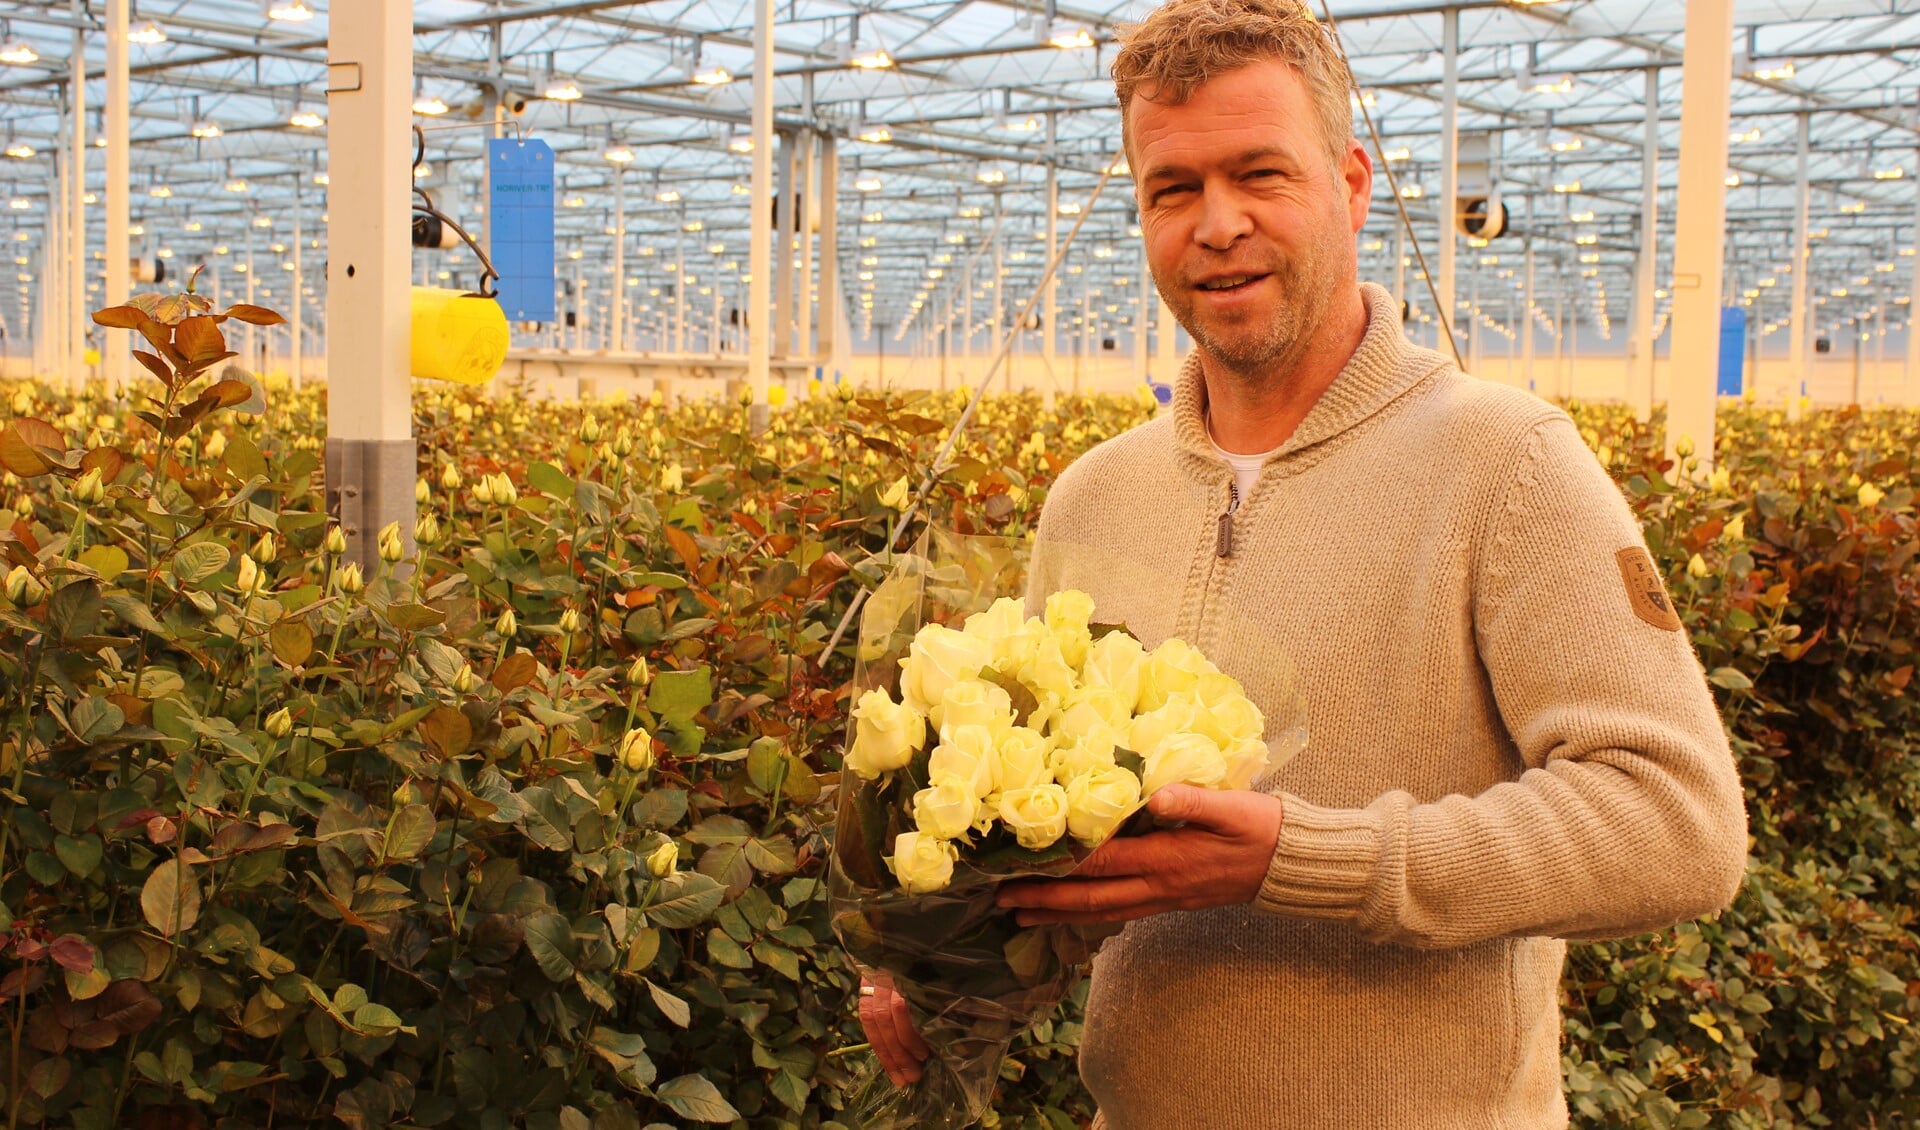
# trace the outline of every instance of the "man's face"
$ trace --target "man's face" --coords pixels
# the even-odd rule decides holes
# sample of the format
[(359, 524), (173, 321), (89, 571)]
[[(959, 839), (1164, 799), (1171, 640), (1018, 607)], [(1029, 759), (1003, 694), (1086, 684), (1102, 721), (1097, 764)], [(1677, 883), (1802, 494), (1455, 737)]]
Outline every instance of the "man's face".
[(1346, 297), (1357, 279), (1354, 237), (1366, 219), (1372, 168), (1363, 148), (1353, 142), (1338, 169), (1330, 168), (1308, 87), (1295, 69), (1279, 60), (1266, 60), (1228, 72), (1202, 84), (1184, 104), (1166, 105), (1149, 102), (1150, 89), (1136, 94), (1129, 109), (1132, 162), (1147, 258), (1159, 290), (1181, 323), (1209, 356), (1239, 376), (1253, 380), (1289, 366), (1302, 355), (1331, 303)]

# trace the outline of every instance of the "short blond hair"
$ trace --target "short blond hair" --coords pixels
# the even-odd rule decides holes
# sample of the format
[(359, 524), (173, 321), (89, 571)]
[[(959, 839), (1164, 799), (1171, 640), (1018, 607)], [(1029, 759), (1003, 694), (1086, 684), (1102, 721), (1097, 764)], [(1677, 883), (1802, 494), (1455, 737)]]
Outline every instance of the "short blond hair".
[(1256, 62), (1277, 59), (1293, 67), (1303, 78), (1316, 109), (1323, 142), (1331, 164), (1338, 169), (1352, 141), (1351, 74), (1341, 50), (1331, 34), (1299, 0), (1169, 0), (1140, 23), (1121, 30), (1122, 48), (1113, 61), (1111, 72), (1122, 117), (1123, 138), (1128, 138), (1130, 101), (1142, 83), (1150, 86), (1154, 103), (1178, 105), (1188, 100), (1199, 86), (1218, 75)]

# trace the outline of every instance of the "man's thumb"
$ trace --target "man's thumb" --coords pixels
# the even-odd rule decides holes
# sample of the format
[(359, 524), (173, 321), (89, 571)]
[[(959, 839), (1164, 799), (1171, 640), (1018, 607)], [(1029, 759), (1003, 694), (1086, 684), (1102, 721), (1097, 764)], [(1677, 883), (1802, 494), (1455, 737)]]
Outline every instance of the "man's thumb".
[(1207, 823), (1203, 815), (1208, 808), (1206, 790), (1182, 783), (1164, 785), (1150, 797), (1148, 806), (1151, 812), (1160, 819), (1170, 821)]

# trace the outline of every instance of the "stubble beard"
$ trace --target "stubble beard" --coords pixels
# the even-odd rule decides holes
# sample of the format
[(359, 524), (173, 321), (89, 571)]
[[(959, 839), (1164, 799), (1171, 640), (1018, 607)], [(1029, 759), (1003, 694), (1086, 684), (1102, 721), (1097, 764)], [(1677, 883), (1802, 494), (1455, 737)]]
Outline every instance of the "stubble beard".
[(1284, 381), (1301, 360), (1337, 296), (1334, 292), (1338, 271), (1338, 254), (1330, 239), (1315, 242), (1296, 258), (1275, 260), (1269, 272), (1280, 293), (1270, 313), (1263, 320), (1239, 319), (1224, 323), (1203, 321), (1198, 315), (1194, 289), (1184, 282), (1168, 295), (1167, 288), (1157, 286), (1178, 319), (1207, 357), (1235, 381), (1251, 389), (1264, 389)]

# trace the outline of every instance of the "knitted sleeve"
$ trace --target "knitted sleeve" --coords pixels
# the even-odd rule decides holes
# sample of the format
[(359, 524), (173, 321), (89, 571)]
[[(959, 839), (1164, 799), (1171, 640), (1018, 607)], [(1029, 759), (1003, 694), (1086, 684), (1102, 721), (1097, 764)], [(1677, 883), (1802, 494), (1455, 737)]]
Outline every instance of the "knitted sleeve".
[(1475, 638), (1504, 722), (1526, 767), (1518, 777), (1473, 796), (1451, 795), (1426, 804), (1396, 790), (1359, 809), (1320, 807), (1284, 793), (1283, 831), (1255, 905), (1272, 913), (1346, 921), (1371, 941), (1446, 949), (1497, 937), (1544, 936), (1581, 939), (1630, 936), (1717, 911), (1732, 900), (1744, 873), (1747, 843), (1743, 792), (1711, 693), (1629, 507), (1564, 415), (1556, 413), (1526, 434), (1502, 503), (1491, 520), (1475, 587)]

